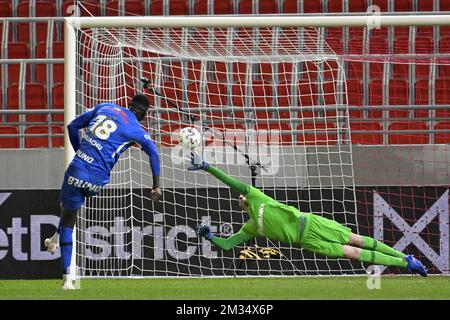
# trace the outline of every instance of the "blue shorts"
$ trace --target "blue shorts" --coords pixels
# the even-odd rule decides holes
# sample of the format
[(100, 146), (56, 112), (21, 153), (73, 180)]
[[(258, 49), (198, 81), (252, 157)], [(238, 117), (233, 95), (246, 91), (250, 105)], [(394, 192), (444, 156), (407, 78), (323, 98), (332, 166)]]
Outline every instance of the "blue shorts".
[(99, 193), (106, 182), (102, 181), (97, 181), (88, 173), (76, 167), (69, 166), (65, 173), (60, 195), (60, 200), (62, 207), (68, 211), (78, 211), (84, 203), (86, 197), (90, 197)]

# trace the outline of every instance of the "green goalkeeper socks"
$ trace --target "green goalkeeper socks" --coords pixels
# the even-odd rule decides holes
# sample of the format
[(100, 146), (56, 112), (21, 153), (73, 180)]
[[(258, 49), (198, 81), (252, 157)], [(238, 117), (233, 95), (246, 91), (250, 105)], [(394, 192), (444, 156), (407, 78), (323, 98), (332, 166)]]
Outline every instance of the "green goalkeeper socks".
[(247, 195), (250, 190), (250, 186), (228, 175), (219, 169), (211, 165), (209, 165), (208, 169), (207, 167), (207, 172), (211, 174), (217, 178), (221, 181), (229, 186), (232, 190), (244, 195)]
[(404, 258), (405, 254), (402, 253), (378, 241), (370, 237), (362, 236), (362, 237), (364, 241), (363, 248), (366, 249), (379, 252), (387, 255), (399, 258)]
[(368, 250), (362, 249), (360, 255), (359, 260), (362, 262), (370, 263), (371, 264), (389, 266), (394, 266), (406, 268), (408, 264), (403, 258), (395, 257), (375, 251)]

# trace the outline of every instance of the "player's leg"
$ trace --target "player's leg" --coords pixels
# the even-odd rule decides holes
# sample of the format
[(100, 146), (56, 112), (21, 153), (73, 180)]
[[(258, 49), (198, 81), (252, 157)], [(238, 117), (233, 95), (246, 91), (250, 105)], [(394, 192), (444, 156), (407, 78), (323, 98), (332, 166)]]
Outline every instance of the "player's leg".
[(403, 253), (394, 249), (387, 245), (373, 238), (365, 236), (358, 235), (353, 233), (351, 233), (349, 237), (348, 245), (361, 248), (379, 252), (388, 255), (400, 258), (404, 258), (406, 255)]
[(70, 267), (72, 262), (73, 240), (73, 232), (75, 225), (77, 217), (78, 210), (68, 210), (62, 207), (62, 211), (59, 228), (60, 240), (61, 261), (61, 265), (63, 276), (63, 289), (74, 289), (72, 279), (70, 279)]
[(70, 269), (72, 257), (73, 245), (72, 237), (78, 211), (81, 207), (83, 205), (86, 194), (84, 189), (75, 186), (72, 180), (74, 178), (66, 172), (61, 189), (60, 197), (61, 207), (61, 214), (59, 226), (57, 232), (58, 236), (54, 235), (51, 239), (54, 241), (58, 238), (61, 254), (61, 266), (63, 278), (63, 289), (75, 289), (73, 285), (72, 279), (70, 279)]

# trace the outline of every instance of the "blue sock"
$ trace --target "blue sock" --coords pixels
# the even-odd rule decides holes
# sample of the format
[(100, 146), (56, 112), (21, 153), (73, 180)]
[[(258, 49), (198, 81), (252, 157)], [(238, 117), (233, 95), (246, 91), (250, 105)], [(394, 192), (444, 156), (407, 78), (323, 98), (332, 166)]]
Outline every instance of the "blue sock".
[(60, 231), (59, 229), (60, 235), (60, 242), (61, 258), (61, 262), (63, 274), (68, 274), (71, 263), (72, 254), (73, 246), (72, 240), (73, 228), (70, 228), (61, 226)]

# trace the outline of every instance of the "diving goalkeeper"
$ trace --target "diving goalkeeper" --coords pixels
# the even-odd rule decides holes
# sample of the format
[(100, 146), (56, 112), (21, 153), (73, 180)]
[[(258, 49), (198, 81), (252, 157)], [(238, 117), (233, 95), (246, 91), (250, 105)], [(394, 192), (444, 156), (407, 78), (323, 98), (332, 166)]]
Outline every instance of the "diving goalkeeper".
[(249, 214), (250, 218), (239, 231), (226, 239), (214, 236), (207, 225), (201, 224), (197, 230), (197, 234), (209, 240), (218, 247), (224, 250), (228, 250), (255, 237), (261, 236), (298, 246), (315, 253), (334, 258), (346, 258), (377, 265), (393, 266), (405, 268), (412, 273), (417, 273), (424, 277), (427, 276), (427, 270), (422, 263), (411, 255), (406, 255), (372, 238), (352, 233), (350, 228), (342, 225), (335, 221), (310, 213), (300, 212), (297, 208), (280, 203), (265, 194), (258, 189), (229, 176), (217, 168), (204, 161), (199, 155), (195, 154), (192, 160), (192, 166), (187, 169), (191, 171), (203, 169), (225, 183), (234, 191), (240, 193), (239, 202), (240, 207)]

